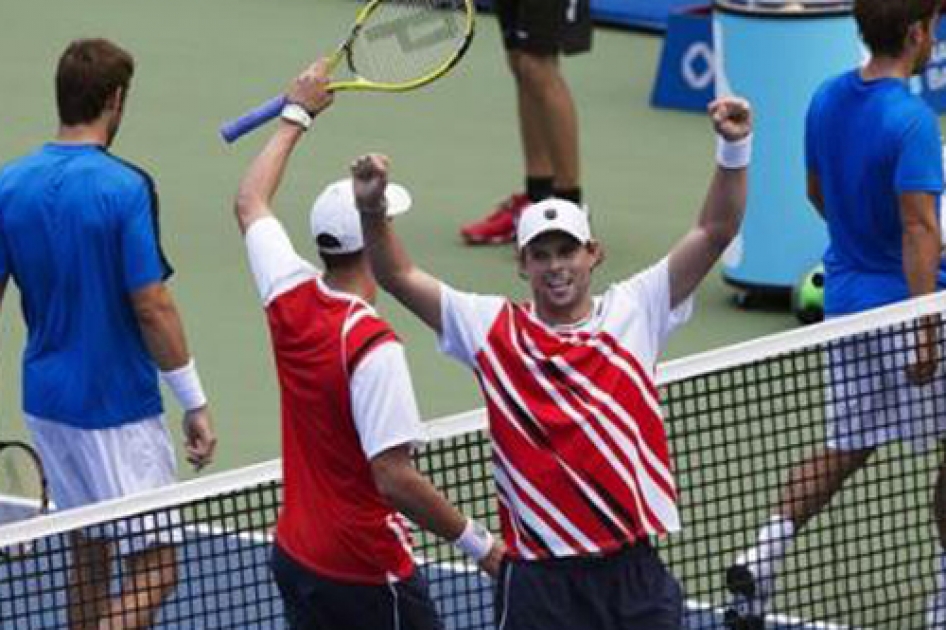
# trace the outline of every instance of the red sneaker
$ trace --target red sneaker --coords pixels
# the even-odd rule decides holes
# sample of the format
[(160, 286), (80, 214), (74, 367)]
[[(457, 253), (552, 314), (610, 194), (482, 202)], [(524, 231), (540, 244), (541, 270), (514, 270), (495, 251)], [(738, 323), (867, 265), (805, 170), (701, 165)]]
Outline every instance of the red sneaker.
[(482, 219), (462, 227), (460, 231), (462, 237), (468, 245), (495, 244), (511, 243), (515, 239), (516, 231), (516, 222), (523, 209), (530, 204), (528, 197), (521, 193), (514, 193), (496, 207), (489, 215)]

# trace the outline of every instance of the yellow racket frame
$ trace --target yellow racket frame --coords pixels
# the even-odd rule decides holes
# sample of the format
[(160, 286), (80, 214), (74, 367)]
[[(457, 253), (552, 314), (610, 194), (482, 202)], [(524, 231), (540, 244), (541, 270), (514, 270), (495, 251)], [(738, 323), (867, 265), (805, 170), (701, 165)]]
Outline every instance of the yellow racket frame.
[[(416, 89), (430, 83), (449, 72), (461, 59), (469, 47), (475, 32), (475, 8), (472, 0), (463, 0), (466, 12), (465, 34), (463, 42), (454, 53), (433, 70), (425, 75), (410, 81), (399, 83), (386, 83), (371, 81), (356, 75), (354, 79), (329, 83), (327, 88), (332, 91), (357, 91), (403, 92)], [(341, 43), (329, 59), (329, 72), (333, 71), (348, 53), (350, 47), (356, 38), (370, 15), (384, 0), (371, 0), (359, 11), (349, 37)]]

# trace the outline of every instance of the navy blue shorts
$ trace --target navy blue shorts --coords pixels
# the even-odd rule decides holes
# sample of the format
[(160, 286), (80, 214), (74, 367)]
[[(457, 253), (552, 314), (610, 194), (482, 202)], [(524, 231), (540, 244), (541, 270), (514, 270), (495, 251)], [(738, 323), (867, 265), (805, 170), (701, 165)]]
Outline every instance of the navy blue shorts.
[(494, 7), (502, 30), (504, 44), (507, 50), (520, 50), (538, 55), (575, 54), (590, 50), (592, 38), (592, 23), (590, 11), (590, 0), (495, 0)]
[(663, 564), (655, 550), (648, 543), (639, 543), (619, 552), (605, 556), (579, 557), (533, 561), (505, 561), (497, 587), (496, 630), (679, 630), (682, 626), (683, 597), (680, 586)]
[(375, 585), (355, 584), (324, 578), (298, 563), (277, 546), (273, 544), (270, 566), (282, 597), (288, 626), (293, 630), (444, 630), (430, 596), (426, 580), (416, 571), (409, 579), (389, 584)]

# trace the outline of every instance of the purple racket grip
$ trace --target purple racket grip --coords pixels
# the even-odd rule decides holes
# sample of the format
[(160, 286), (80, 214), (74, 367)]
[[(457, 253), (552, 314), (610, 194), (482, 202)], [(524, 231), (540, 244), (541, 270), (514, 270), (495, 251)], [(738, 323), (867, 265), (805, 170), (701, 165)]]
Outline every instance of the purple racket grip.
[(238, 118), (223, 125), (220, 129), (220, 135), (227, 143), (231, 143), (265, 123), (279, 115), (287, 102), (286, 95), (281, 95), (268, 101), (262, 105), (250, 111)]

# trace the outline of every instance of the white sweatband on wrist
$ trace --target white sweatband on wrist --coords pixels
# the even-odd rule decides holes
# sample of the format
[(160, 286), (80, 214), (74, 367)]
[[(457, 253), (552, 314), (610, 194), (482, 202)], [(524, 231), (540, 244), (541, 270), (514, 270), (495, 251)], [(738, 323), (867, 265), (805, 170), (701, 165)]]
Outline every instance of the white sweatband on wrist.
[(475, 561), (478, 562), (487, 556), (492, 548), (494, 541), (492, 534), (482, 526), (470, 518), (467, 523), (463, 533), (452, 543), (459, 549), (469, 556)]
[(298, 126), (307, 131), (313, 122), (313, 117), (301, 104), (289, 102), (285, 105), (281, 111), (281, 118)]
[(733, 142), (728, 141), (721, 136), (717, 136), (717, 146), (716, 159), (717, 163), (721, 168), (728, 169), (740, 169), (745, 168), (750, 164), (752, 153), (752, 133), (743, 139)]
[(196, 368), (195, 362), (192, 357), (185, 366), (169, 371), (162, 371), (161, 376), (167, 387), (171, 390), (181, 407), (186, 411), (191, 411), (204, 407), (207, 403), (207, 399), (201, 384)]

